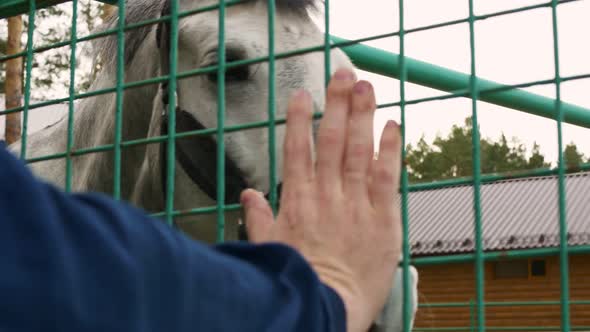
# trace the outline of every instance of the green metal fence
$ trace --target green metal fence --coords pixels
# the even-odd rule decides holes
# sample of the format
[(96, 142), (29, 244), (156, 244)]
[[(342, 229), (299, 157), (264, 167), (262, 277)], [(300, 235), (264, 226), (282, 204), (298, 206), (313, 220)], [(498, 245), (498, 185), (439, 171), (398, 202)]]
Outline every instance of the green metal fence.
[[(223, 241), (225, 228), (224, 211), (241, 209), (239, 205), (225, 204), (224, 151), (224, 134), (244, 129), (267, 127), (269, 134), (271, 204), (276, 211), (277, 206), (275, 150), (275, 126), (283, 124), (285, 119), (275, 117), (275, 60), (322, 50), (325, 55), (325, 80), (328, 81), (331, 66), (328, 52), (334, 48), (340, 48), (348, 54), (357, 68), (397, 79), (401, 82), (399, 101), (377, 106), (381, 108), (399, 106), (401, 113), (402, 147), (406, 145), (406, 106), (430, 101), (457, 98), (471, 98), (472, 104), (473, 128), (478, 129), (477, 100), (487, 102), (555, 120), (559, 152), (557, 169), (539, 169), (516, 174), (481, 174), (479, 138), (479, 130), (473, 130), (472, 145), (474, 174), (470, 177), (425, 184), (409, 184), (407, 168), (403, 168), (401, 186), (403, 229), (403, 267), (413, 264), (417, 266), (463, 262), (473, 262), (476, 273), (476, 298), (470, 303), (422, 304), (421, 308), (432, 306), (470, 306), (474, 318), (472, 326), (446, 329), (415, 329), (424, 331), (428, 330), (479, 331), (503, 329), (486, 327), (485, 307), (500, 304), (484, 301), (484, 262), (504, 257), (528, 257), (559, 255), (561, 294), (559, 303), (562, 331), (578, 330), (570, 323), (570, 301), (568, 267), (568, 254), (590, 254), (590, 246), (568, 246), (567, 233), (565, 181), (566, 166), (563, 155), (562, 126), (563, 122), (590, 128), (590, 110), (561, 101), (561, 84), (568, 81), (590, 78), (590, 73), (566, 77), (560, 75), (556, 8), (561, 4), (577, 0), (553, 1), (479, 16), (474, 14), (473, 0), (466, 0), (464, 5), (469, 7), (469, 16), (463, 19), (410, 29), (404, 29), (404, 0), (399, 0), (399, 30), (390, 33), (353, 40), (347, 40), (330, 35), (329, 0), (325, 0), (325, 41), (321, 45), (285, 53), (275, 53), (274, 32), (271, 28), (268, 38), (269, 56), (241, 61), (225, 62), (225, 16), (227, 8), (245, 2), (240, 0), (232, 0), (186, 12), (179, 12), (178, 0), (172, 0), (170, 15), (148, 21), (126, 25), (124, 19), (120, 19), (117, 28), (78, 38), (76, 32), (77, 0), (73, 0), (72, 40), (36, 48), (30, 41), (23, 53), (0, 56), (0, 63), (18, 57), (26, 58), (24, 106), (0, 112), (0, 116), (22, 111), (24, 121), (22, 136), (21, 157), (30, 164), (64, 157), (67, 161), (66, 190), (71, 190), (72, 157), (86, 154), (114, 150), (114, 198), (121, 198), (121, 150), (129, 147), (154, 143), (167, 143), (167, 198), (165, 210), (153, 215), (164, 218), (170, 223), (177, 216), (217, 213), (218, 240)], [(517, 177), (557, 174), (559, 181), (559, 218), (560, 248), (514, 250), (500, 253), (483, 251), (480, 187), (482, 183)], [(554, 63), (554, 78), (516, 85), (505, 85), (478, 78), (476, 68), (474, 24), (481, 20), (540, 8), (549, 7), (552, 12)], [(176, 59), (178, 43), (178, 22), (180, 18), (209, 10), (217, 10), (219, 14), (219, 62), (215, 67), (177, 72), (177, 61), (170, 61), (169, 75), (128, 83), (124, 83), (124, 33), (129, 30), (166, 21), (170, 22), (171, 59)], [(408, 193), (415, 191), (453, 186), (467, 183), (473, 186), (473, 208), (475, 212), (475, 252), (468, 254), (411, 258), (409, 240)], [(175, 151), (175, 140), (181, 136), (217, 134), (217, 184), (217, 202), (215, 206), (179, 211), (173, 206)], [(268, 61), (269, 72), (268, 121), (225, 127), (225, 71), (234, 67)], [(470, 26), (471, 71), (467, 74), (405, 57), (405, 37), (411, 33), (466, 23)], [(122, 140), (123, 91), (132, 88), (167, 81), (170, 95), (168, 135), (128, 141)], [(175, 133), (176, 80), (213, 71), (218, 73), (218, 127), (179, 134)], [(75, 79), (76, 47), (79, 43), (114, 34), (118, 39), (117, 64), (117, 84), (112, 88), (75, 94)], [(75, 150), (73, 143), (74, 100), (115, 92), (117, 108), (114, 143)], [(67, 150), (57, 154), (27, 158), (27, 125), (30, 110), (63, 102), (69, 102)], [(31, 104), (31, 72), (33, 55), (50, 49), (71, 46), (71, 69), (69, 97)], [(0, 5), (0, 19), (27, 12), (29, 17), (28, 40), (33, 40), (35, 10), (69, 0), (5, 0)], [(406, 99), (405, 89), (406, 81), (443, 91), (442, 95), (414, 100)], [(365, 42), (393, 36), (399, 37), (400, 54), (395, 54), (361, 44)], [(556, 100), (519, 90), (522, 88), (547, 84), (555, 85)], [(405, 303), (404, 308), (404, 331), (410, 331), (411, 307)], [(273, 27), (275, 19), (275, 2), (268, 0), (268, 24)], [(124, 0), (106, 0), (102, 2), (118, 5), (120, 18), (125, 18)], [(408, 299), (409, 279), (408, 270), (404, 269), (404, 297)], [(585, 163), (580, 169), (589, 170), (590, 165)]]

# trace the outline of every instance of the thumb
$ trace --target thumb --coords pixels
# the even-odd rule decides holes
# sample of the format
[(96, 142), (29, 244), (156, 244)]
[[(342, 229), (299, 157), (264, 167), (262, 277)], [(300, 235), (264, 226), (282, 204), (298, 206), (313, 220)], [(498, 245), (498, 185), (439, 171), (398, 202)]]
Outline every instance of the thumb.
[(270, 231), (274, 221), (274, 217), (270, 206), (266, 201), (262, 194), (252, 189), (247, 189), (241, 193), (240, 201), (243, 207), (246, 226), (249, 242), (258, 243), (270, 240)]

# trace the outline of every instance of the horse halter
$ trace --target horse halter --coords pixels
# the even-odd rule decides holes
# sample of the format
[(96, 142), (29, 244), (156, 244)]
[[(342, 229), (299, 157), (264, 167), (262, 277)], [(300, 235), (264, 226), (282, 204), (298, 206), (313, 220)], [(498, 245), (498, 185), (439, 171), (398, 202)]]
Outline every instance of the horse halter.
[[(187, 174), (211, 200), (217, 201), (217, 144), (212, 137), (200, 135), (183, 138), (177, 138), (175, 143), (176, 159)], [(233, 204), (238, 203), (241, 192), (248, 187), (242, 172), (226, 153), (225, 158), (225, 176), (226, 182), (225, 203)], [(166, 21), (158, 24), (156, 32), (156, 42), (160, 52), (161, 73), (166, 76), (169, 72), (170, 41), (169, 39), (170, 23)], [(177, 106), (175, 110), (176, 114), (176, 133), (207, 129), (200, 121), (187, 111)], [(160, 134), (163, 136), (168, 134), (169, 103), (168, 82), (160, 83), (163, 107), (161, 118)], [(167, 180), (167, 143), (163, 142), (160, 148), (161, 181), (163, 197), (166, 197)], [(167, 0), (160, 16), (167, 16), (171, 9)]]

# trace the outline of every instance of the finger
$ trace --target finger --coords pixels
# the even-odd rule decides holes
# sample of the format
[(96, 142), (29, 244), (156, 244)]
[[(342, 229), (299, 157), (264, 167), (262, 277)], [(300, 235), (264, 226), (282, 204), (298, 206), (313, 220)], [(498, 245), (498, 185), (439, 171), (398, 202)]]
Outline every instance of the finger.
[(293, 95), (288, 105), (283, 164), (284, 177), (283, 181), (284, 191), (292, 190), (293, 184), (309, 182), (313, 177), (313, 168), (311, 152), (312, 142), (311, 128), (313, 107), (311, 97), (306, 91), (300, 90)]
[(242, 192), (240, 199), (241, 203), (243, 206), (247, 233), (249, 241), (255, 243), (263, 242), (269, 240), (270, 234), (274, 219), (272, 211), (269, 205), (260, 193), (251, 189), (249, 189)]
[(344, 179), (346, 188), (351, 190), (360, 195), (368, 194), (369, 169), (373, 155), (373, 119), (376, 106), (374, 91), (370, 83), (366, 81), (360, 81), (353, 87), (352, 102), (352, 108), (345, 151), (344, 170)]
[(401, 139), (399, 127), (394, 121), (390, 120), (386, 125), (381, 138), (379, 154), (378, 159), (373, 161), (371, 168), (371, 180), (369, 191), (371, 201), (375, 209), (379, 209), (394, 208), (396, 194), (399, 188), (401, 161)]
[(351, 93), (356, 79), (354, 72), (348, 69), (339, 69), (334, 74), (327, 88), (326, 97), (326, 104), (317, 136), (317, 160), (316, 167), (319, 180), (326, 184), (327, 187), (333, 187), (340, 184), (342, 159), (343, 159), (350, 108)]

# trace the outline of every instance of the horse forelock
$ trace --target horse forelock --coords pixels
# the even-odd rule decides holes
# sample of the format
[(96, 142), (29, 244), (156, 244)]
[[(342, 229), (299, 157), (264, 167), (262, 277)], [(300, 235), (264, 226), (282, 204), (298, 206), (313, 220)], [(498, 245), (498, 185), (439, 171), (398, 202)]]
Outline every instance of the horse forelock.
[[(171, 0), (131, 0), (126, 3), (125, 17), (126, 25), (140, 22), (146, 20), (158, 18), (165, 8), (169, 8)], [(97, 50), (94, 61), (101, 59), (104, 66), (115, 66), (118, 43), (116, 34), (112, 34), (107, 37), (93, 40), (94, 49)], [(153, 26), (152, 24), (132, 29), (125, 32), (125, 38), (124, 57), (126, 65), (130, 63), (139, 48), (146, 38)], [(321, 0), (274, 0), (277, 8), (280, 11), (294, 13), (298, 15), (306, 16), (309, 10), (316, 10)], [(118, 28), (118, 16), (116, 10), (99, 29), (99, 31), (104, 31)], [(267, 0), (244, 0), (244, 3), (253, 3), (258, 2), (267, 3)]]
[[(144, 21), (145, 20), (154, 19), (159, 17), (163, 7), (166, 1), (154, 0), (133, 0), (127, 2), (125, 9), (125, 24), (127, 25)], [(116, 66), (116, 57), (118, 46), (117, 34), (112, 34), (104, 38), (94, 40), (93, 45), (96, 52), (94, 61), (101, 59), (103, 66)], [(153, 27), (151, 24), (136, 28), (131, 29), (125, 32), (124, 59), (127, 66), (131, 61)], [(118, 15), (116, 10), (104, 23), (98, 30), (105, 31), (118, 28)]]

